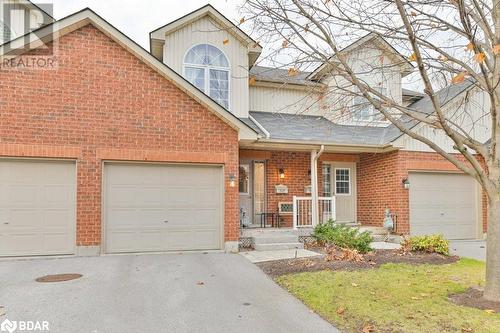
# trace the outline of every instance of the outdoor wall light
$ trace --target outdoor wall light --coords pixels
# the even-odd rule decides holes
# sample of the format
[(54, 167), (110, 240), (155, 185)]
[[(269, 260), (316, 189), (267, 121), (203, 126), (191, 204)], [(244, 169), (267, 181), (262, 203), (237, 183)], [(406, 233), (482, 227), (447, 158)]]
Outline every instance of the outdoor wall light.
[(308, 179), (311, 180), (311, 170), (308, 170)]
[(285, 172), (284, 168), (280, 168), (279, 171), (279, 177), (280, 179), (284, 179), (285, 177)]
[(409, 189), (410, 187), (410, 183), (408, 179), (409, 178), (404, 178), (402, 181), (403, 186), (405, 189)]
[(235, 176), (234, 174), (230, 174), (229, 177), (230, 187), (235, 187)]

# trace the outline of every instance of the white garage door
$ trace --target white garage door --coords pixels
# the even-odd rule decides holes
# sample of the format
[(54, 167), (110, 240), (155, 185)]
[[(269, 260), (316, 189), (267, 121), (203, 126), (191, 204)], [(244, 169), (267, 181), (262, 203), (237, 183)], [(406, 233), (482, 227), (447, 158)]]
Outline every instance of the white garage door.
[(107, 253), (132, 252), (220, 249), (222, 236), (222, 192), (223, 184), (222, 167), (174, 165), (126, 164), (105, 164), (105, 226), (106, 249)]
[(0, 256), (49, 255), (73, 254), (75, 247), (75, 220), (76, 184), (75, 164), (71, 162), (63, 162), (16, 160), (5, 160), (0, 160)]
[(428, 173), (411, 173), (409, 178), (410, 182), (410, 230), (412, 235), (435, 234), (442, 234), (449, 239), (471, 239), (477, 237), (478, 213), (477, 203), (478, 193), (476, 182), (473, 178), (462, 174)]

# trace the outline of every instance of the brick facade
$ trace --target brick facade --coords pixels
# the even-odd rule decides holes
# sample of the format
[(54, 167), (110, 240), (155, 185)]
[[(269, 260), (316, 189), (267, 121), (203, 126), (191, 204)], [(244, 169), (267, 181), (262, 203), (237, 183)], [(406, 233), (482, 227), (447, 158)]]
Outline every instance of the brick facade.
[[(454, 172), (458, 171), (453, 165), (436, 153), (400, 151), (387, 153), (337, 154), (323, 154), (318, 161), (318, 184), (319, 194), (322, 195), (322, 162), (357, 162), (357, 221), (363, 225), (376, 226), (382, 226), (386, 207), (397, 214), (397, 233), (409, 234), (409, 190), (404, 189), (402, 180), (408, 177), (408, 171), (447, 171)], [(279, 202), (292, 202), (293, 196), (310, 196), (304, 192), (304, 187), (310, 184), (309, 174), (311, 153), (297, 152), (240, 150), (240, 160), (257, 160), (266, 161), (267, 173), (267, 193), (268, 211), (276, 211)], [(274, 186), (279, 184), (288, 185), (289, 194), (275, 194)], [(292, 227), (292, 216), (282, 216), (283, 226)], [(278, 173), (280, 168), (285, 168), (285, 179), (281, 180)], [(483, 209), (483, 229), (486, 230), (486, 209)], [(486, 207), (486, 200), (483, 194), (483, 207)]]
[(58, 158), (77, 160), (77, 246), (101, 245), (101, 198), (102, 160), (112, 160), (201, 163), (223, 164), (225, 173), (225, 241), (237, 240), (239, 236), (238, 197), (237, 188), (229, 187), (229, 175), (238, 173), (238, 133), (217, 117), (119, 45), (89, 24), (61, 38), (58, 45), (58, 68), (54, 70), (0, 70), (0, 156)]
[[(386, 208), (397, 214), (397, 233), (407, 234), (410, 230), (409, 217), (409, 190), (404, 189), (402, 182), (408, 175), (409, 171), (443, 171), (455, 172), (459, 171), (455, 166), (436, 153), (428, 152), (398, 151), (384, 154), (360, 154), (360, 160), (357, 166), (358, 186), (358, 222), (364, 225), (382, 226), (384, 214)], [(486, 231), (487, 218), (486, 203), (486, 198), (484, 194), (482, 200), (483, 230)]]
[[(266, 166), (267, 208), (268, 212), (277, 212), (279, 202), (293, 202), (293, 196), (311, 196), (305, 192), (305, 187), (311, 184), (309, 173), (311, 162), (311, 152), (305, 152), (266, 151), (251, 150), (240, 150), (240, 160), (258, 160), (266, 162)], [(354, 162), (358, 160), (358, 156), (349, 154), (323, 154), (318, 161), (318, 188), (321, 195), (322, 187), (322, 161), (337, 162)], [(282, 222), (282, 226), (292, 227), (292, 215), (281, 215)], [(275, 186), (280, 184), (288, 187), (289, 194), (275, 194)], [(285, 169), (285, 179), (279, 179), (279, 168)]]

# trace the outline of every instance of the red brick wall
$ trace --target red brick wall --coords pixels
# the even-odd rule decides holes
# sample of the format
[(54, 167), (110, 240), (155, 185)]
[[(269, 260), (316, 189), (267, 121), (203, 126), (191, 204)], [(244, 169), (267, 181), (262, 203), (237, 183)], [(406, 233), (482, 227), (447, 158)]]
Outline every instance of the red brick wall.
[[(408, 172), (417, 170), (434, 171), (458, 171), (457, 168), (437, 153), (423, 152), (398, 151), (385, 154), (360, 154), (360, 161), (357, 166), (358, 185), (358, 221), (364, 225), (382, 226), (385, 209), (388, 208), (397, 214), (397, 232), (406, 234), (410, 232), (409, 219), (409, 190), (403, 189), (402, 180), (408, 177)], [(486, 209), (483, 208), (483, 230), (486, 230)], [(483, 207), (486, 207), (486, 201), (483, 194)]]
[[(279, 202), (293, 202), (293, 196), (311, 196), (304, 191), (305, 187), (311, 184), (309, 173), (311, 162), (311, 152), (305, 152), (264, 151), (248, 150), (240, 150), (240, 159), (255, 160), (262, 160), (266, 161), (267, 183), (268, 194), (267, 192), (268, 211), (274, 212), (277, 211)], [(357, 155), (339, 154), (322, 154), (318, 162), (318, 182), (319, 194), (322, 190), (322, 161), (332, 161), (353, 162), (358, 160)], [(288, 186), (289, 194), (275, 194), (275, 186), (280, 184)], [(282, 226), (292, 227), (292, 215), (281, 216), (283, 222)], [(279, 168), (285, 169), (285, 179), (279, 179)]]
[(99, 245), (101, 241), (101, 192), (102, 160), (120, 160), (176, 162), (201, 162), (225, 165), (225, 240), (237, 240), (239, 235), (238, 200), (237, 188), (228, 187), (229, 175), (238, 173), (238, 136), (237, 132), (116, 43), (96, 29), (88, 25), (61, 38), (58, 46), (58, 70), (0, 70), (0, 156), (16, 156), (74, 158), (78, 161), (77, 184), (77, 245)]

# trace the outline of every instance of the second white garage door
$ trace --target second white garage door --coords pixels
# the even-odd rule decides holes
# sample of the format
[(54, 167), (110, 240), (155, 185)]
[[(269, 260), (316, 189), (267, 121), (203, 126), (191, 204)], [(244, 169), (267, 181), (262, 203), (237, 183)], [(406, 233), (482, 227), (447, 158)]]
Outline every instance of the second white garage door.
[(478, 191), (476, 183), (472, 177), (462, 174), (430, 173), (411, 173), (409, 178), (410, 182), (410, 229), (412, 235), (435, 234), (442, 234), (449, 239), (472, 239), (477, 237), (478, 217)]
[(223, 194), (222, 196), (223, 182), (222, 167), (182, 165), (122, 164), (105, 164), (105, 235), (106, 253), (167, 251), (178, 250), (205, 250), (222, 248)]

